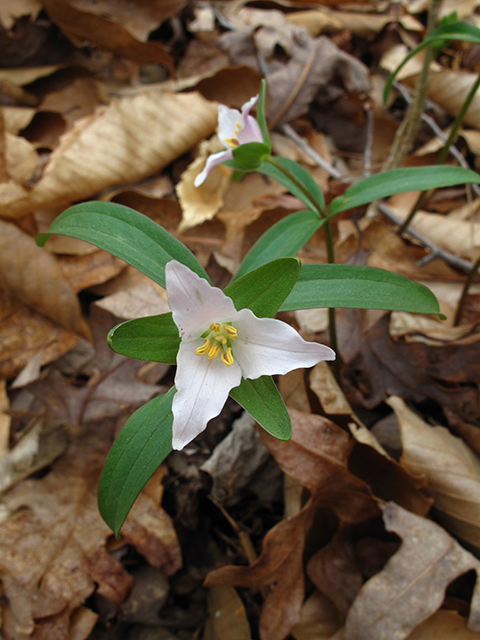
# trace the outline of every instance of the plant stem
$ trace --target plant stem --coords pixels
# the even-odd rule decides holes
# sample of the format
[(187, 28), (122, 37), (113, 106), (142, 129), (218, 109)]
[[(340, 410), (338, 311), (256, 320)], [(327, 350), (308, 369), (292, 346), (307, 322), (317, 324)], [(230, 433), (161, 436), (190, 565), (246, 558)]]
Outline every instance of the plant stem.
[[(480, 74), (479, 74), (468, 95), (462, 107), (453, 124), (447, 140), (436, 160), (436, 164), (440, 164), (444, 162), (449, 152), (451, 146), (456, 138), (459, 129), (462, 123), (466, 113), (480, 85)], [(409, 214), (397, 232), (400, 237), (403, 234), (411, 222), (419, 208), (421, 207), (426, 198), (427, 192), (422, 192), (413, 206)]]
[[(327, 251), (327, 259), (329, 264), (335, 264), (333, 237), (330, 219), (326, 216), (325, 212), (321, 206), (300, 181), (271, 156), (265, 160), (271, 164), (287, 177), (290, 181), (294, 183), (296, 187), (304, 193), (320, 217), (324, 219), (325, 221), (323, 226)], [(337, 354), (338, 352), (336, 325), (335, 308), (328, 308), (329, 320), (329, 328), (331, 347)], [(336, 359), (333, 364), (334, 375), (339, 382), (340, 380), (339, 360)]]
[(478, 270), (480, 266), (480, 256), (471, 269), (465, 282), (459, 302), (457, 308), (453, 324), (454, 326), (458, 326), (460, 323), (466, 299), (469, 289)]
[[(393, 169), (402, 165), (403, 161), (410, 151), (413, 145), (420, 127), (423, 108), (427, 91), (428, 75), (430, 62), (433, 60), (435, 49), (432, 44), (425, 48), (425, 53), (423, 66), (416, 83), (412, 101), (408, 108), (406, 115), (396, 133), (394, 142), (388, 158), (382, 170), (384, 171)], [(426, 39), (432, 34), (436, 25), (438, 12), (441, 0), (431, 0), (428, 16), (427, 26), (425, 34)]]

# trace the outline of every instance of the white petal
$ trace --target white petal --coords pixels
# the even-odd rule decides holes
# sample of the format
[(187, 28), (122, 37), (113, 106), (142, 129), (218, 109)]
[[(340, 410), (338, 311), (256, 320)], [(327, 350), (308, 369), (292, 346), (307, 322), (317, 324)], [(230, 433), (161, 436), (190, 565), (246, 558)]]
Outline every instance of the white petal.
[(166, 287), (169, 305), (173, 315), (173, 319), (179, 330), (181, 339), (187, 341), (198, 338), (209, 327), (212, 322), (233, 321), (237, 314), (233, 301), (219, 289), (211, 286), (205, 279), (201, 278), (187, 267), (178, 261), (173, 260), (166, 264), (165, 271)]
[(177, 358), (177, 372), (175, 378), (175, 383), (177, 390), (172, 403), (172, 409), (174, 418), (172, 432), (172, 445), (174, 449), (180, 450), (205, 429), (208, 421), (220, 414), (231, 389), (239, 385), (241, 381), (241, 367), (236, 363), (229, 367), (223, 364), (219, 357), (209, 361), (205, 356), (195, 356), (195, 348), (201, 344), (201, 340), (188, 343), (182, 341)]
[(204, 169), (197, 175), (194, 181), (194, 186), (199, 187), (205, 180), (209, 172), (216, 166), (222, 162), (226, 160), (231, 160), (233, 157), (231, 149), (227, 149), (210, 155), (207, 159)]
[(306, 342), (293, 327), (279, 320), (267, 318), (258, 318), (248, 309), (242, 309), (235, 320), (234, 325), (238, 332), (238, 337), (232, 343), (232, 351), (236, 362), (240, 365), (243, 378), (255, 379), (263, 375), (285, 374), (297, 368), (313, 366), (322, 360), (335, 360), (335, 352), (327, 346), (314, 342)]
[(230, 109), (224, 105), (219, 105), (218, 110), (218, 136), (223, 145), (229, 146), (227, 140), (238, 137), (235, 131), (242, 128), (244, 123), (243, 115), (236, 109)]
[(260, 128), (256, 119), (252, 116), (248, 116), (245, 118), (244, 127), (240, 132), (238, 136), (238, 141), (240, 145), (245, 144), (252, 142), (263, 142), (263, 137)]
[(248, 116), (249, 113), (252, 107), (257, 103), (259, 97), (258, 93), (257, 95), (253, 97), (245, 103), (244, 104), (241, 108), (241, 112), (244, 117)]

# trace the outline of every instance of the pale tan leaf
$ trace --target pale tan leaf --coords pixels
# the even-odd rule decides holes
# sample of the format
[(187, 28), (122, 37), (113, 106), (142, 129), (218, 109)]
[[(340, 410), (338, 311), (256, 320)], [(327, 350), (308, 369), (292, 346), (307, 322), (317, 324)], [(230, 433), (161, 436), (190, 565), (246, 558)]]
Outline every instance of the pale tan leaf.
[(55, 65), (47, 65), (39, 67), (28, 67), (5, 69), (0, 69), (0, 81), (4, 80), (18, 86), (21, 86), (29, 84), (40, 78), (46, 77), (52, 74), (62, 68), (63, 64), (59, 64)]
[(23, 16), (30, 16), (32, 22), (41, 10), (41, 3), (37, 0), (2, 0), (0, 7), (0, 22), (6, 30), (10, 30), (14, 23), (16, 18), (19, 18)]
[(478, 640), (479, 636), (479, 632), (468, 629), (466, 620), (454, 611), (439, 610), (427, 620), (420, 625), (408, 636), (408, 640)]
[(35, 109), (26, 107), (8, 106), (1, 107), (3, 114), (4, 124), (6, 131), (16, 135), (29, 124), (35, 114)]
[(0, 215), (8, 217), (21, 216), (37, 208), (63, 204), (89, 197), (110, 186), (132, 182), (142, 179), (163, 168), (214, 131), (217, 120), (217, 106), (207, 101), (199, 93), (172, 94), (149, 90), (134, 96), (115, 100), (108, 106), (98, 108), (94, 114), (81, 119), (62, 137), (59, 145), (52, 154), (41, 179), (27, 195), (7, 205), (0, 204)]
[(23, 137), (20, 137), (7, 132), (6, 135), (6, 162), (7, 170), (10, 176), (19, 183), (24, 183), (31, 179), (35, 171), (40, 165), (39, 157), (33, 145)]
[[(447, 585), (457, 577), (473, 569), (479, 573), (480, 562), (471, 554), (464, 549), (440, 526), (431, 521), (413, 514), (391, 502), (384, 507), (383, 517), (386, 529), (399, 535), (403, 539), (399, 551), (391, 557), (381, 572), (372, 577), (361, 589), (348, 614), (345, 629), (345, 640), (402, 640), (441, 607)], [(480, 630), (479, 608), (480, 604), (480, 591), (477, 577), (477, 584), (474, 591), (469, 622), (470, 629)]]
[[(428, 96), (443, 107), (452, 115), (456, 116), (460, 111), (473, 85), (477, 78), (477, 74), (463, 70), (454, 70), (444, 69), (436, 73), (432, 73), (429, 78), (428, 89)], [(464, 123), (477, 128), (479, 127), (480, 119), (480, 96), (477, 92), (473, 99), (471, 104), (464, 117)]]
[(144, 282), (133, 287), (119, 291), (96, 302), (97, 306), (108, 311), (113, 315), (119, 318), (126, 319), (140, 318), (149, 315), (157, 315), (169, 312), (169, 307), (166, 298), (166, 291), (151, 281), (149, 282)]
[(206, 632), (204, 635), (204, 640), (250, 640), (251, 636), (245, 608), (237, 592), (233, 587), (225, 586), (214, 586), (209, 589), (208, 594), (208, 606), (209, 618), (206, 624)]
[(339, 627), (338, 615), (335, 607), (331, 600), (317, 590), (315, 590), (302, 606), (299, 623), (292, 628), (291, 635), (297, 640), (328, 640), (331, 636)]
[(11, 417), (4, 412), (9, 408), (9, 400), (6, 391), (6, 384), (5, 380), (0, 380), (0, 459), (8, 450), (10, 431)]
[(14, 225), (0, 220), (0, 273), (3, 286), (23, 302), (32, 308), (70, 331), (74, 331), (85, 337), (90, 338), (90, 330), (82, 316), (77, 296), (63, 274), (59, 265), (55, 259), (43, 249), (36, 245), (34, 239), (23, 232)]
[(211, 171), (202, 185), (195, 187), (194, 181), (199, 172), (203, 169), (207, 156), (220, 150), (222, 147), (217, 138), (202, 142), (200, 146), (199, 155), (182, 174), (176, 190), (182, 209), (182, 221), (178, 228), (179, 234), (206, 221), (211, 220), (224, 204), (224, 196), (230, 184), (232, 169), (219, 165)]
[(425, 492), (434, 499), (434, 506), (438, 511), (440, 519), (447, 529), (480, 551), (480, 459), (461, 439), (454, 436), (444, 427), (432, 427), (424, 422), (421, 418), (407, 407), (400, 397), (391, 397), (387, 402), (394, 410), (399, 422), (403, 446), (402, 465), (413, 474), (425, 475), (428, 481)]
[(319, 399), (323, 409), (327, 415), (335, 415), (339, 414), (348, 415), (353, 415), (352, 409), (336, 380), (325, 362), (321, 362), (315, 366), (310, 375), (310, 386)]

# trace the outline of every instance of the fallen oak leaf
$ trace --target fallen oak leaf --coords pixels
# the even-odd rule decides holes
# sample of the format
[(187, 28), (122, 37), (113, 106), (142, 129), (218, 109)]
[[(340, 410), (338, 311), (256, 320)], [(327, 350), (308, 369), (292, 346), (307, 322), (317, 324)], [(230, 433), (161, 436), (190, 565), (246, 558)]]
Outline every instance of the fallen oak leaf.
[(477, 572), (477, 581), (472, 598), (469, 628), (480, 632), (480, 594), (479, 581), (480, 561), (458, 544), (447, 532), (434, 522), (406, 511), (394, 503), (388, 503), (383, 509), (383, 517), (387, 531), (395, 532), (403, 539), (400, 548), (388, 561), (383, 570), (364, 584), (348, 613), (345, 628), (345, 640), (403, 640), (420, 624), (438, 610), (443, 601), (446, 587), (457, 577), (473, 569)]

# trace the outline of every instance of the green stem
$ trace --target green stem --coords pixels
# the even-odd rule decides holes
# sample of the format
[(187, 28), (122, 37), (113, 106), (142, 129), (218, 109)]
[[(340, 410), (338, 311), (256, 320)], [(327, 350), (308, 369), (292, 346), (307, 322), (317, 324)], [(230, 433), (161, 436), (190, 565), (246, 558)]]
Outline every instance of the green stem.
[[(271, 164), (291, 181), (304, 194), (320, 217), (325, 219), (324, 226), (323, 225), (327, 251), (327, 259), (329, 264), (335, 264), (333, 237), (330, 219), (326, 216), (325, 212), (321, 206), (303, 184), (272, 156), (271, 156), (264, 161)], [(328, 308), (329, 320), (329, 328), (331, 347), (337, 354), (338, 352), (336, 325), (335, 308)], [(340, 374), (339, 361), (337, 357), (333, 364), (334, 375), (340, 382)]]
[(453, 325), (457, 327), (460, 323), (466, 299), (469, 289), (478, 270), (480, 266), (480, 258), (478, 258), (474, 265), (469, 273), (463, 288), (462, 292), (457, 308)]
[[(466, 113), (471, 104), (480, 85), (480, 74), (479, 74), (468, 95), (462, 107), (453, 124), (447, 140), (436, 160), (436, 164), (442, 164), (446, 158), (461, 126)], [(400, 237), (405, 232), (418, 210), (422, 205), (426, 198), (427, 192), (422, 192), (415, 203), (406, 219), (402, 224), (397, 233)]]

